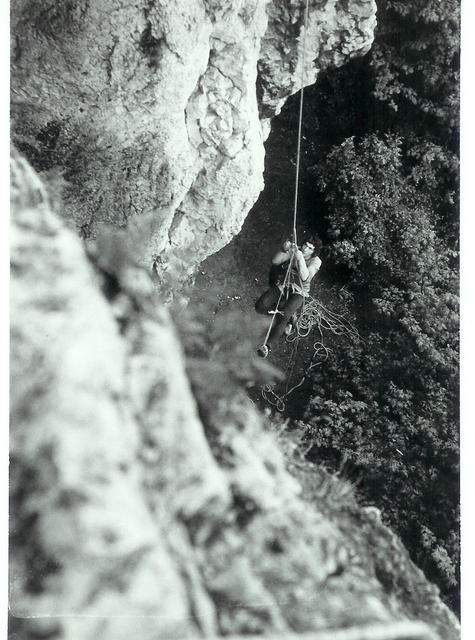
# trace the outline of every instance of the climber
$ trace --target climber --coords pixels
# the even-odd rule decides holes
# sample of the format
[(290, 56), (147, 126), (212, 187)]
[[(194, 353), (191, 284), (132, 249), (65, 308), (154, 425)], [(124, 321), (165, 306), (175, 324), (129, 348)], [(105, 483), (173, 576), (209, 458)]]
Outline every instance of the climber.
[(290, 333), (296, 321), (297, 312), (303, 307), (305, 297), (309, 295), (311, 282), (321, 266), (321, 260), (316, 253), (322, 248), (319, 239), (314, 243), (306, 240), (300, 249), (289, 240), (285, 240), (280, 250), (273, 256), (271, 268), (269, 274), (269, 289), (256, 301), (255, 306), (256, 311), (261, 314), (268, 314), (272, 316), (272, 323), (268, 337), (264, 344), (257, 349), (257, 353), (261, 358), (266, 358), (281, 336)]

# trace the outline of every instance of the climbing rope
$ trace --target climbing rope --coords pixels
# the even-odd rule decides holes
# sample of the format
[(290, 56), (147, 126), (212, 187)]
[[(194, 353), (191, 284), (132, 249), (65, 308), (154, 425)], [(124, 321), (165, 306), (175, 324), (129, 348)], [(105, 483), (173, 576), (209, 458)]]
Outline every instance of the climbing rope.
[[(293, 223), (293, 243), (297, 247), (297, 230), (298, 190), (300, 162), (301, 139), (303, 116), (304, 82), (305, 78), (305, 66), (306, 44), (307, 29), (309, 0), (306, 0), (304, 18), (304, 27), (302, 53), (301, 88), (300, 93), (300, 104), (298, 126), (295, 188), (294, 200)], [(295, 255), (292, 251), (283, 285), (275, 308), (273, 311), (273, 316), (269, 325), (263, 345), (266, 345), (277, 315), (279, 311), (279, 307), (284, 293), (288, 297), (291, 281), (291, 273)]]
[(297, 320), (295, 335), (286, 337), (289, 342), (300, 337), (307, 337), (310, 333), (314, 326), (317, 326), (322, 336), (322, 329), (330, 331), (335, 335), (340, 335), (347, 334), (358, 339), (359, 335), (357, 329), (353, 327), (343, 314), (338, 314), (331, 311), (318, 301), (309, 295), (305, 300), (302, 310)]
[(301, 135), (302, 130), (303, 112), (304, 89), (305, 71), (306, 38), (307, 33), (308, 11), (309, 0), (306, 0), (306, 4), (304, 18), (304, 28), (303, 41), (302, 62), (301, 81), (300, 100), (298, 130), (296, 169), (295, 191), (294, 198), (293, 227), (293, 240), (296, 245), (297, 243), (297, 232), (296, 228), (297, 222), (298, 196), (298, 189), (300, 165)]
[[(296, 350), (292, 360), (293, 362), (291, 374), (287, 378), (287, 383), (285, 392), (280, 396), (276, 391), (276, 386), (269, 383), (266, 384), (261, 387), (261, 394), (263, 398), (280, 412), (284, 412), (286, 407), (286, 400), (295, 390), (303, 385), (311, 369), (320, 364), (327, 358), (331, 350), (324, 346), (322, 342), (318, 341), (313, 344), (314, 353), (312, 357), (311, 364), (307, 368), (304, 374), (296, 384), (289, 388), (289, 383), (291, 379), (296, 359)], [(313, 362), (316, 357), (320, 358), (318, 362)]]
[(270, 335), (276, 316), (279, 312), (279, 308), (281, 300), (284, 295), (288, 296), (293, 259), (293, 255), (292, 253), (289, 263), (284, 280), (276, 306), (272, 313), (273, 315), (266, 334), (263, 345), (266, 345)]
[[(344, 317), (325, 308), (320, 302), (310, 297), (304, 297), (302, 307), (294, 326), (295, 332), (286, 338), (288, 342), (295, 342), (290, 365), (288, 372), (285, 392), (282, 396), (275, 392), (275, 385), (266, 384), (261, 388), (262, 396), (280, 412), (285, 411), (285, 399), (296, 389), (302, 385), (311, 369), (323, 363), (328, 357), (331, 351), (323, 342), (323, 330), (331, 331), (335, 335), (347, 334), (353, 337), (358, 337), (358, 332)], [(302, 47), (302, 61), (300, 99), (298, 127), (293, 222), (293, 243), (297, 247), (297, 220), (301, 146), (303, 115), (306, 50), (306, 44), (309, 0), (305, 0), (304, 27)], [(318, 330), (320, 339), (314, 342), (313, 347), (314, 351), (311, 362), (304, 375), (300, 381), (289, 389), (295, 366), (299, 338), (308, 336), (315, 326)], [(263, 344), (267, 344), (273, 325), (278, 314), (281, 301), (285, 293), (287, 298), (292, 287), (291, 276), (293, 263), (295, 259), (295, 252), (292, 251), (287, 270), (277, 303)], [(302, 283), (299, 274), (300, 287), (302, 291)]]

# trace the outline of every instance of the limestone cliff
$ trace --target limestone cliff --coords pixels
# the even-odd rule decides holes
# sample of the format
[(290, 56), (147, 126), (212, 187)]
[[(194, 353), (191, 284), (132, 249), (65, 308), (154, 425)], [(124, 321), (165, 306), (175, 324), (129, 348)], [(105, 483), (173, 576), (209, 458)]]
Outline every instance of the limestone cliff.
[(164, 639), (233, 634), (278, 634), (285, 638), (312, 630), (314, 640), (450, 640), (458, 637), (457, 622), (391, 531), (381, 524), (377, 509), (359, 509), (350, 486), (317, 467), (309, 468), (293, 446), (263, 419), (236, 385), (225, 399), (226, 378), (213, 365), (216, 354), (192, 359), (184, 353), (168, 311), (157, 303), (149, 274), (132, 260), (119, 235), (89, 259), (80, 240), (52, 211), (44, 186), (24, 159), (15, 153), (12, 160), (11, 296), (12, 339), (11, 344), (11, 535), (10, 600), (12, 637), (78, 640)]
[(12, 3), (12, 108), (14, 141), (38, 170), (63, 188), (64, 206), (60, 212), (88, 237), (107, 221), (121, 227), (137, 216), (147, 228), (148, 245), (140, 250), (142, 261), (148, 268), (158, 256), (162, 268), (177, 259), (182, 272), (194, 268), (200, 261), (226, 244), (237, 233), (263, 186), (264, 142), (272, 115), (279, 110), (286, 98), (304, 85), (314, 82), (319, 69), (365, 53), (372, 43), (376, 8), (374, 0), (309, 0), (306, 45), (303, 51), (304, 0), (139, 0), (133, 3), (114, 0), (43, 1), (21, 0)]

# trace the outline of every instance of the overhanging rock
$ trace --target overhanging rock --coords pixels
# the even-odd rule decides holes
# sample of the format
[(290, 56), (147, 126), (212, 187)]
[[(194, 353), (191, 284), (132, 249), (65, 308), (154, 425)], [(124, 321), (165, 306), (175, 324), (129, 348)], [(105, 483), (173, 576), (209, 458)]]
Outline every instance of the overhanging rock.
[(143, 230), (143, 245), (137, 249), (144, 264), (150, 267), (157, 256), (182, 277), (206, 257), (224, 246), (238, 231), (263, 187), (264, 141), (269, 132), (270, 118), (279, 111), (286, 98), (304, 85), (314, 83), (319, 70), (367, 52), (372, 44), (376, 6), (374, 0), (309, 0), (305, 56), (303, 49), (304, 0), (241, 0), (237, 2), (141, 0), (135, 3), (113, 0), (67, 2), (20, 0), (12, 5), (12, 108), (14, 141), (54, 189), (61, 187), (65, 203), (63, 214), (86, 236), (94, 236), (99, 226), (108, 222), (124, 227), (132, 218)]

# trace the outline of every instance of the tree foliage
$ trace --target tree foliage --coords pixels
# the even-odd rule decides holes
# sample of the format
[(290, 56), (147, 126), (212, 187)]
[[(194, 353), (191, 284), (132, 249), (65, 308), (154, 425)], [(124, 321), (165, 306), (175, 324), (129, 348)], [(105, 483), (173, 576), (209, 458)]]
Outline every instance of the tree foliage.
[(458, 0), (414, 0), (407, 2), (396, 0), (382, 0), (378, 5), (378, 19), (379, 29), (371, 54), (374, 82), (373, 92), (376, 98), (387, 103), (396, 111), (402, 109), (405, 115), (416, 112), (434, 119), (440, 128), (452, 134), (456, 132), (458, 124), (459, 23), (460, 13)]

